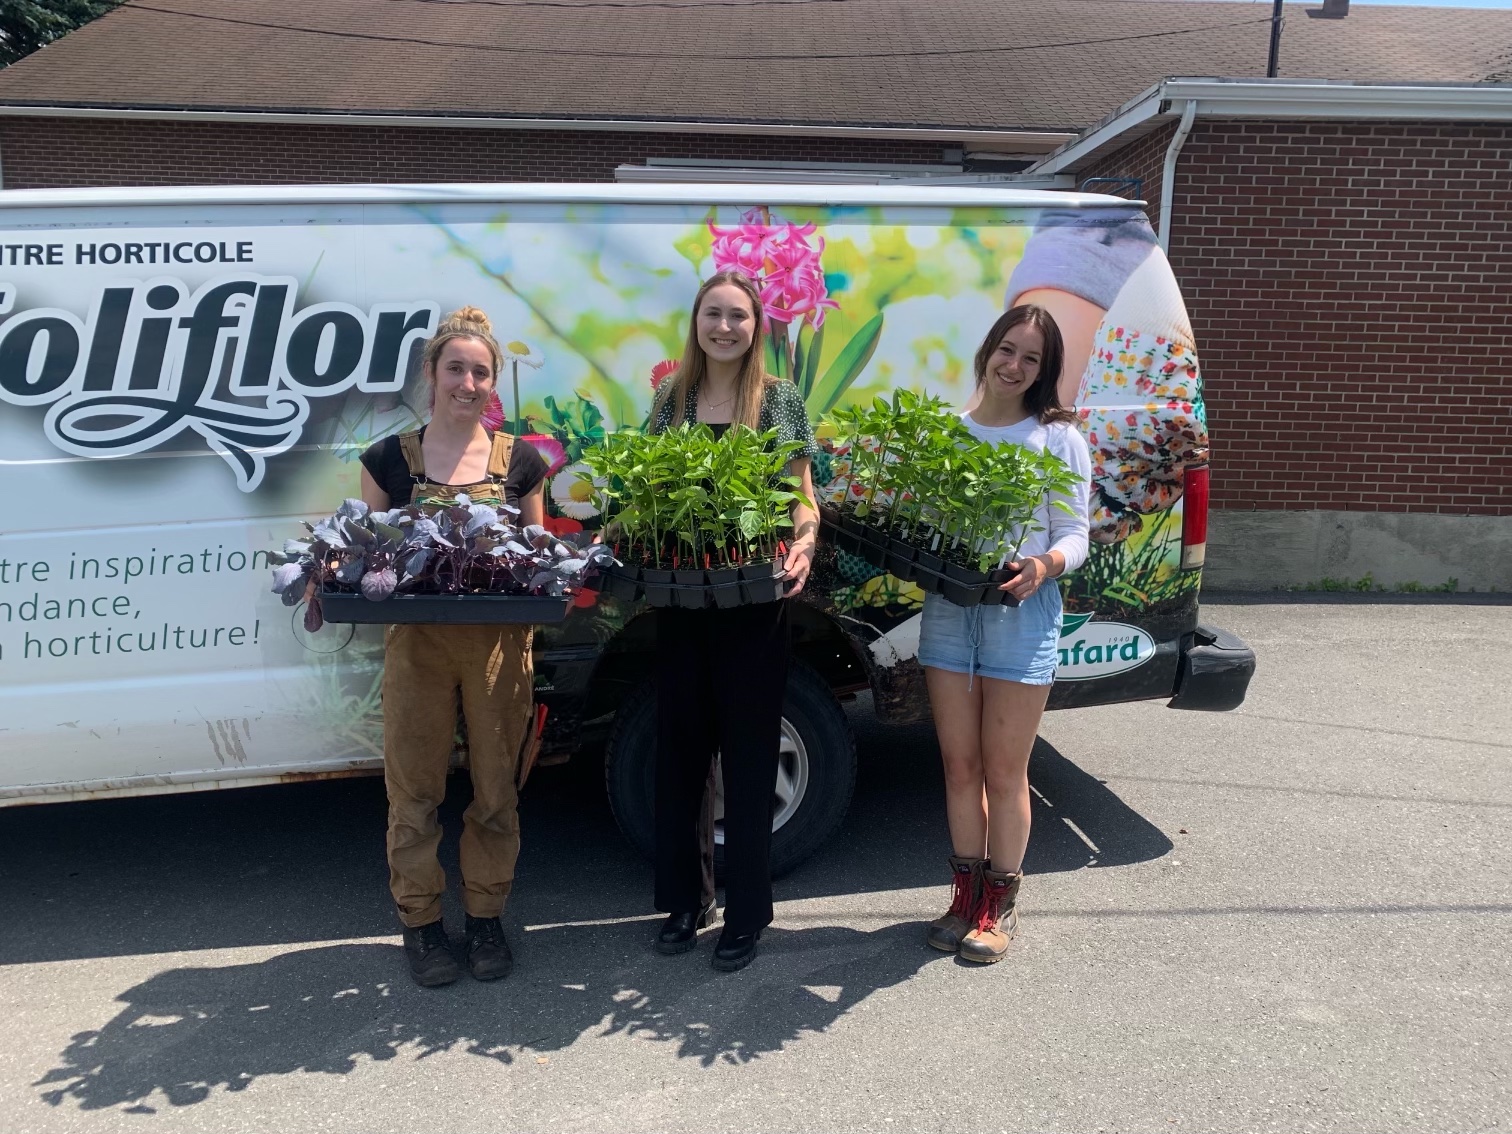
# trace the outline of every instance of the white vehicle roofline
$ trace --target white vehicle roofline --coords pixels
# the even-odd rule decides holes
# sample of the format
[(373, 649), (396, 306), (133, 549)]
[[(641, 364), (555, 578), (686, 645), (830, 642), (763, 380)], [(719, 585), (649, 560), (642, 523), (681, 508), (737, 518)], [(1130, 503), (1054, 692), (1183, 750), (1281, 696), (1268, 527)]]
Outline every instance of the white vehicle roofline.
[(894, 207), (1089, 208), (1128, 207), (1142, 203), (1108, 195), (988, 186), (712, 184), (694, 185), (670, 183), (479, 183), (475, 184), (322, 185), (25, 189), (0, 191), (0, 208), (136, 207), (140, 206), (257, 205), (556, 204), (744, 205)]

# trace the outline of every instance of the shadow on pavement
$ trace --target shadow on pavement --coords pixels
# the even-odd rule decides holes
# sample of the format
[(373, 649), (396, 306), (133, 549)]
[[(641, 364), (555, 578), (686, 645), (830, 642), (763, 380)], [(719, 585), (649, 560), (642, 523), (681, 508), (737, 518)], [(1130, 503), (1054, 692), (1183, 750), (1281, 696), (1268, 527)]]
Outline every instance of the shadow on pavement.
[[(0, 905), (16, 914), (0, 941), (0, 964), (385, 936), (398, 933), (388, 900), (383, 843), (385, 804), (382, 780), (372, 779), (0, 809)], [(938, 753), (931, 726), (891, 727), (862, 709), (851, 712), (861, 758), (854, 803), (843, 827), (813, 858), (776, 884), (777, 901), (916, 888), (947, 888), (947, 841)], [(522, 797), (523, 848), (507, 919), (518, 926), (650, 915), (651, 871), (622, 838), (608, 807), (595, 760), (538, 770)], [(1036, 816), (1025, 869), (1040, 874), (1145, 861), (1166, 854), (1172, 842), (1101, 783), (1041, 739), (1030, 764)], [(443, 861), (455, 881), (456, 837), (469, 790), (465, 777), (455, 777), (444, 811)], [(449, 904), (448, 918), (459, 921), (461, 911)]]
[(343, 945), (297, 950), (256, 964), (167, 970), (117, 996), (125, 1006), (102, 1030), (77, 1033), (56, 1066), (35, 1085), (52, 1106), (70, 1102), (85, 1110), (124, 1106), (139, 1114), (153, 1112), (147, 1100), (159, 1090), (173, 1107), (197, 1104), (218, 1088), (241, 1090), (262, 1076), (297, 1072), (346, 1074), (362, 1060), (412, 1059), (442, 1051), (460, 1051), (508, 1064), (568, 1049), (580, 1036), (625, 1034), (673, 1045), (677, 1056), (709, 1063), (745, 1063), (828, 1027), (873, 992), (905, 981), (929, 962), (955, 963), (921, 944), (916, 925), (893, 926), (869, 933), (842, 928), (766, 931), (757, 963), (739, 974), (719, 974), (709, 966), (707, 936), (696, 953), (668, 959), (649, 949), (650, 922), (592, 927), (554, 927), (517, 935), (517, 973), (499, 984), (483, 987), (467, 978), (443, 990), (422, 990), (409, 983), (399, 947), (380, 944)]

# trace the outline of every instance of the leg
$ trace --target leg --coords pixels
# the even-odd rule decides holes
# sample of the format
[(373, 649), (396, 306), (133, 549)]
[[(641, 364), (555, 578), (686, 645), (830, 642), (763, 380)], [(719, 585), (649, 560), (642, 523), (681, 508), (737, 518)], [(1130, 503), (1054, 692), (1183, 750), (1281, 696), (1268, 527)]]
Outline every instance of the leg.
[(983, 741), (983, 692), (986, 682), (979, 676), (970, 679), (967, 674), (926, 666), (925, 673), (944, 768), (947, 814), (953, 853), (963, 859), (985, 859), (988, 840), (988, 811), (984, 792)]
[(445, 644), (432, 627), (398, 624), (387, 629), (383, 688), (385, 775), (389, 804), (387, 844), (391, 891), (402, 923), (411, 928), (429, 924), (441, 918), (441, 897), (446, 882), (436, 854), (441, 832), (435, 813), (445, 794), (447, 769), (455, 737), (456, 691)]
[(1051, 686), (978, 678), (984, 691), (981, 719), (981, 755), (985, 775), (989, 827), (988, 842), (993, 870), (1014, 874), (1020, 870), (1030, 830), (1031, 816), (1027, 768), (1037, 731)]
[(527, 726), (532, 694), (531, 632), (527, 626), (448, 626), (447, 636), (461, 680), (462, 706), (467, 725), (469, 765), (474, 797), (464, 814), (460, 850), (464, 909), (473, 918), (498, 918), (511, 888), (520, 845), (516, 780), (519, 755)]
[(711, 759), (701, 804), (698, 823), (698, 837), (700, 852), (700, 873), (701, 879), (699, 909), (703, 910), (715, 904), (716, 896), (715, 866), (715, 800), (716, 788), (714, 764)]
[(704, 620), (710, 612), (669, 609), (657, 610), (657, 729), (655, 819), (655, 908), (668, 913), (688, 913), (701, 909), (702, 871), (700, 860), (699, 818), (715, 746)]
[(750, 934), (764, 927), (773, 920), (770, 857), (773, 805), (788, 662), (788, 622), (785, 601), (714, 612), (720, 623), (715, 665), (715, 684), (722, 769), (725, 791), (726, 934)]

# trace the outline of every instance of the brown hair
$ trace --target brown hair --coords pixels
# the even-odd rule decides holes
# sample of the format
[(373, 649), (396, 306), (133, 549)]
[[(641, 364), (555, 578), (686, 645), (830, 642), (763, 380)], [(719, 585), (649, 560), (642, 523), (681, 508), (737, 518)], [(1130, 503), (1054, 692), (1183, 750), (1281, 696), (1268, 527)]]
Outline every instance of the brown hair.
[(695, 297), (682, 361), (672, 380), (664, 382), (656, 397), (652, 413), (652, 421), (671, 398), (673, 408), (673, 425), (683, 424), (688, 393), (696, 388), (706, 375), (708, 359), (698, 341), (697, 323), (699, 310), (708, 292), (718, 285), (732, 285), (738, 287), (750, 301), (754, 323), (751, 345), (742, 361), (737, 380), (735, 405), (731, 422), (744, 424), (754, 430), (759, 428), (760, 413), (765, 387), (778, 380), (765, 372), (765, 325), (764, 308), (755, 282), (745, 273), (735, 270), (725, 270), (717, 273), (702, 283)]
[(975, 356), (975, 376), (978, 389), (983, 386), (988, 364), (1008, 331), (1018, 326), (1027, 325), (1039, 331), (1044, 343), (1037, 379), (1024, 394), (1024, 408), (1041, 423), (1061, 422), (1070, 423), (1076, 420), (1076, 413), (1060, 404), (1058, 390), (1064, 355), (1063, 339), (1055, 320), (1048, 310), (1037, 305), (1023, 304), (1010, 309), (997, 319), (987, 333)]
[(465, 306), (444, 317), (433, 336), (425, 343), (422, 351), (421, 372), (429, 384), (433, 403), (437, 366), (441, 352), (449, 341), (464, 337), (476, 339), (489, 349), (492, 361), (492, 376), (496, 383), (504, 361), (502, 349), (493, 334), (490, 320), (482, 310), (472, 306)]

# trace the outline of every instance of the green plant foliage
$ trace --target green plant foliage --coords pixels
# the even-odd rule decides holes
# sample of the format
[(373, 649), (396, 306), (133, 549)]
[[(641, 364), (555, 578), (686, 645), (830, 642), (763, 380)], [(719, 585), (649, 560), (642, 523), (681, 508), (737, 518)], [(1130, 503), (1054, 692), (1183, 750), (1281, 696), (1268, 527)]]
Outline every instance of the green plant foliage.
[(604, 416), (592, 402), (580, 395), (566, 400), (565, 404), (559, 406), (554, 396), (548, 394), (542, 402), (547, 411), (549, 424), (545, 431), (562, 443), (569, 462), (579, 460), (587, 449), (602, 442), (605, 436)]
[(1092, 542), (1086, 563), (1068, 576), (1063, 585), (1067, 610), (1081, 611), (1099, 610), (1117, 617), (1127, 617), (1194, 592), (1198, 588), (1201, 572), (1180, 570), (1181, 523), (1174, 513), (1169, 510), (1156, 514), (1144, 528), (1128, 540), (1110, 544)]
[(5, 0), (0, 6), (0, 67), (7, 66), (112, 10), (120, 4), (121, 0)]
[(611, 523), (623, 559), (660, 569), (682, 564), (704, 567), (726, 567), (773, 558), (782, 533), (792, 525), (791, 512), (794, 503), (812, 504), (798, 490), (802, 481), (788, 472), (788, 464), (802, 446), (799, 442), (778, 443), (775, 429), (761, 433), (734, 424), (721, 439), (705, 424), (686, 423), (658, 434), (624, 431), (613, 433), (581, 455), (592, 480), (601, 514)]
[[(817, 383), (811, 381), (809, 389), (801, 387), (807, 405), (811, 413), (824, 414), (833, 410), (850, 387), (864, 370), (876, 351), (883, 324), (883, 316), (879, 313), (871, 318), (847, 343)], [(811, 352), (817, 370), (818, 351)]]
[(827, 419), (850, 458), (843, 496), (856, 517), (921, 549), (935, 552), (984, 572), (1016, 557), (1024, 538), (1040, 528), (1034, 513), (1048, 495), (1056, 508), (1069, 512), (1069, 504), (1053, 497), (1068, 495), (1075, 487), (1077, 474), (1052, 454), (1009, 443), (996, 445), (978, 440), (942, 399), (898, 388), (889, 400), (875, 398), (869, 406), (853, 406), (833, 411)]

